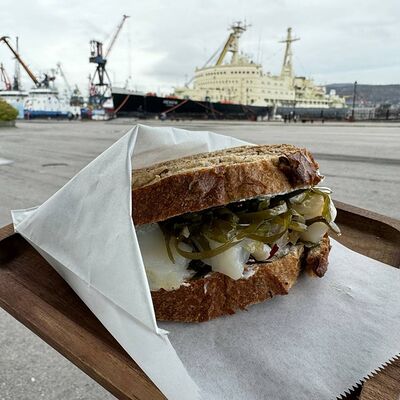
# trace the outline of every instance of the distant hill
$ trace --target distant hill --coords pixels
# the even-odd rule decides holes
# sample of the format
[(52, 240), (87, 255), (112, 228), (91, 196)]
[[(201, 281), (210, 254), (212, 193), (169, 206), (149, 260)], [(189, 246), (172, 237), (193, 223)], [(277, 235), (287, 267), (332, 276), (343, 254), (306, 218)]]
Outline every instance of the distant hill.
[[(400, 105), (400, 84), (381, 85), (377, 85), (357, 84), (357, 104), (367, 106), (377, 106), (383, 104)], [(353, 83), (337, 83), (326, 85), (328, 94), (331, 89), (334, 89), (339, 96), (346, 96), (346, 101), (348, 104), (352, 104), (353, 90)]]

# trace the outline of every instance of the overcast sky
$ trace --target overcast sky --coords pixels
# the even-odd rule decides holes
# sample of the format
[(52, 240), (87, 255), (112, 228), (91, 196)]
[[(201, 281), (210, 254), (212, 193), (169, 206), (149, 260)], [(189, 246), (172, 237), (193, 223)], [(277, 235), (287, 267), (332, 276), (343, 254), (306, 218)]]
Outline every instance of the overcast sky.
[[(288, 26), (293, 27), (293, 33), (302, 39), (293, 44), (295, 74), (311, 77), (319, 84), (342, 82), (353, 82), (377, 84), (400, 83), (400, 0), (250, 0), (244, 1), (232, 0), (204, 1), (194, 0), (154, 0), (92, 1), (72, 0), (66, 1), (44, 0), (2, 0), (0, 34), (20, 38), (20, 52), (23, 58), (36, 74), (56, 67), (56, 62), (61, 62), (68, 80), (86, 90), (87, 86), (87, 76), (94, 71), (94, 65), (88, 63), (90, 38), (104, 41), (106, 46), (124, 13), (131, 16), (122, 31), (108, 60), (108, 70), (114, 85), (121, 86), (131, 76), (130, 86), (139, 90), (148, 91), (160, 90), (164, 92), (190, 78), (196, 66), (202, 66), (215, 51), (227, 38), (229, 25), (235, 20), (245, 20), (252, 25), (241, 39), (241, 49), (255, 60), (261, 62), (265, 72), (279, 73), (284, 49), (278, 41), (284, 37)], [(2, 44), (0, 48), (0, 60), (12, 76), (14, 67), (10, 51)], [(25, 87), (32, 86), (23, 71)]]

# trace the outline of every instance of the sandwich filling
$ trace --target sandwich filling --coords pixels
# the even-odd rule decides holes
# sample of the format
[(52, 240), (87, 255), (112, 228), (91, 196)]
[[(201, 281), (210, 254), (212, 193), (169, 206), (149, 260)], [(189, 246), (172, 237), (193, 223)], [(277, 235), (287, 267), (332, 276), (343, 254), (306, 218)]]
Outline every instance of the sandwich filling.
[(150, 224), (138, 227), (136, 232), (151, 290), (174, 290), (191, 280), (204, 276), (213, 271), (224, 274), (235, 280), (245, 278), (251, 275), (251, 270), (246, 266), (250, 264), (268, 262), (287, 253), (292, 245), (302, 244), (308, 247), (316, 246), (330, 229), (337, 233), (341, 233), (334, 221), (337, 213), (330, 195), (330, 188), (315, 187), (275, 196), (262, 196), (229, 204), (225, 206), (212, 208), (198, 212), (181, 215), (156, 224)]

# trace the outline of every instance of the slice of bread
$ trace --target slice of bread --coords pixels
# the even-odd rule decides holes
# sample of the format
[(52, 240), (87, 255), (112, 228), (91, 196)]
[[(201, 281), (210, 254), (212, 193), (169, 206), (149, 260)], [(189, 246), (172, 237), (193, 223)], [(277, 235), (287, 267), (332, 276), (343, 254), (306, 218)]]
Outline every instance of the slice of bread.
[(250, 305), (264, 301), (276, 295), (283, 295), (288, 294), (289, 290), (295, 283), (302, 269), (305, 269), (320, 277), (326, 272), (330, 247), (329, 237), (325, 236), (318, 246), (308, 249), (301, 245), (292, 246), (288, 254), (271, 262), (248, 265), (247, 276), (238, 280), (234, 280), (225, 275), (214, 271), (203, 278), (187, 282), (178, 289), (169, 291), (162, 289), (151, 292), (157, 320), (165, 320), (187, 322), (204, 322), (223, 315), (234, 314), (236, 309), (244, 309)]
[(208, 153), (204, 153), (158, 164), (150, 167), (132, 171), (132, 179), (133, 219), (136, 225), (162, 221), (174, 216), (190, 212), (194, 212), (261, 195), (271, 195), (284, 193), (303, 188), (314, 186), (320, 182), (322, 178), (318, 171), (318, 164), (307, 150), (290, 145), (282, 145), (244, 146)]

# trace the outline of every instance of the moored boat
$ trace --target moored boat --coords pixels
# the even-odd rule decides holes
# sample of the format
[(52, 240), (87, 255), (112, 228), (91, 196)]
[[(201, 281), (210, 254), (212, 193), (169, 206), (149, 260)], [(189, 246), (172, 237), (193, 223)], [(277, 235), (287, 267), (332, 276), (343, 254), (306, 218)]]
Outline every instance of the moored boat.
[[(212, 62), (213, 57), (203, 68), (197, 68), (190, 84), (176, 88), (172, 96), (158, 96), (151, 93), (145, 94), (120, 88), (112, 87), (112, 93), (115, 115), (120, 116), (151, 117), (155, 116), (176, 118), (225, 119), (249, 119), (272, 118), (277, 114), (290, 117), (297, 115), (300, 118), (343, 119), (346, 114), (345, 100), (332, 92), (327, 94), (325, 88), (314, 84), (312, 80), (305, 77), (295, 76), (292, 63), (292, 42), (299, 39), (292, 37), (291, 28), (288, 28), (286, 39), (282, 41), (286, 47), (281, 71), (279, 75), (264, 73), (262, 65), (255, 62), (240, 52), (239, 39), (246, 30), (247, 26), (238, 21), (231, 26), (231, 32), (222, 50), (219, 54), (216, 62)], [(227, 53), (231, 53), (230, 60)]]

